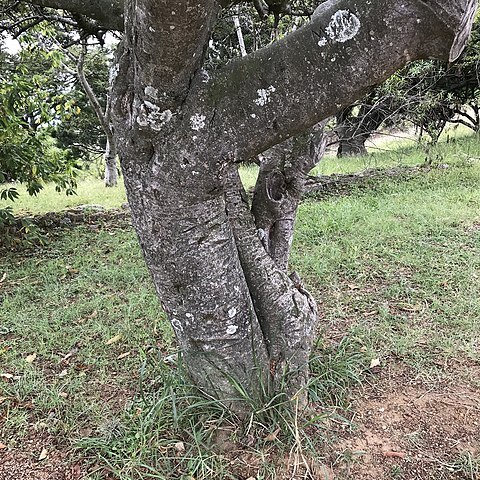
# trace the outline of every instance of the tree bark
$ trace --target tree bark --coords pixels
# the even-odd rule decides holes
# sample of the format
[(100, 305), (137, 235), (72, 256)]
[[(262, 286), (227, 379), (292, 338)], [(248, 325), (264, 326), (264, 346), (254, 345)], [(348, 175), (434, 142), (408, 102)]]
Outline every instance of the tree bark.
[[(279, 226), (280, 240), (270, 230), (269, 237), (282, 253), (263, 246), (236, 172), (238, 164), (305, 130), (351, 103), (410, 60), (434, 56), (448, 60), (452, 54), (452, 46), (469, 26), (464, 21), (473, 2), (465, 0), (451, 8), (449, 0), (405, 0), (400, 8), (397, 3), (380, 0), (355, 4), (346, 0), (331, 0), (319, 6), (311, 23), (268, 47), (233, 62), (213, 73), (202, 70), (205, 51), (219, 7), (213, 0), (181, 1), (172, 6), (153, 0), (126, 1), (125, 20), (125, 41), (121, 47), (112, 100), (112, 115), (133, 221), (160, 299), (174, 329), (191, 378), (200, 387), (240, 408), (231, 398), (241, 396), (260, 401), (263, 394), (285, 391), (292, 396), (306, 384), (308, 359), (317, 322), (315, 303), (296, 277), (287, 276), (285, 261), (285, 241), (290, 242), (294, 211), (299, 202), (290, 188), (285, 161), (281, 170), (265, 162), (258, 185), (255, 213), (261, 225), (261, 212), (266, 210)], [(257, 208), (261, 194), (269, 198), (270, 205)], [(283, 203), (279, 215), (274, 202)], [(300, 160), (297, 172), (305, 171)]]
[(105, 167), (104, 182), (106, 187), (115, 187), (118, 183), (117, 158), (117, 152), (115, 147), (115, 143), (111, 144), (107, 137), (106, 149), (105, 147), (104, 163)]
[(86, 45), (83, 45), (80, 55), (77, 60), (77, 73), (81, 84), (107, 138), (104, 156), (105, 176), (104, 174), (105, 187), (111, 187), (116, 186), (118, 182), (117, 161), (117, 151), (113, 134), (108, 118), (110, 107), (110, 95), (108, 95), (106, 110), (104, 113), (99, 101), (86, 77), (84, 69), (86, 50)]
[(259, 173), (255, 188), (252, 205), (252, 212), (254, 216), (258, 234), (266, 251), (274, 261), (278, 268), (286, 272), (293, 238), (294, 223), (299, 205), (305, 193), (308, 174), (324, 155), (328, 137), (322, 132), (326, 122), (322, 122), (314, 128), (304, 134), (292, 138), (272, 148), (262, 155)]

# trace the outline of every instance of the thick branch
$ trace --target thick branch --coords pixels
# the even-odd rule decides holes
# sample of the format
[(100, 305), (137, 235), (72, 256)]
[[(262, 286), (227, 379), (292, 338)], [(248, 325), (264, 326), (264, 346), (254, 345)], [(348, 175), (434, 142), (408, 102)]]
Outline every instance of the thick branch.
[(77, 61), (77, 73), (78, 77), (83, 89), (86, 94), (93, 109), (100, 123), (109, 143), (113, 146), (113, 135), (109, 123), (107, 119), (107, 114), (103, 110), (98, 99), (93, 90), (85, 75), (84, 66), (85, 57), (86, 51), (84, 46), (80, 55)]
[[(237, 158), (241, 160), (252, 157), (291, 136), (301, 132), (353, 102), (411, 60), (433, 57), (448, 60), (459, 30), (464, 29), (474, 0), (460, 0), (455, 7), (449, 8), (451, 0), (437, 0), (435, 5), (445, 7), (433, 16), (431, 5), (419, 0), (406, 0), (400, 9), (397, 2), (382, 0), (353, 4), (348, 0), (330, 0), (319, 7), (311, 23), (270, 46), (231, 63), (217, 73), (208, 84), (202, 83), (201, 78), (197, 79), (198, 94), (203, 97), (203, 111), (196, 110), (195, 114), (213, 118), (209, 125), (212, 136), (225, 139), (226, 148), (235, 152)], [(192, 108), (199, 109), (196, 100)]]
[(239, 256), (256, 313), (266, 340), (270, 363), (269, 367), (271, 377), (277, 392), (287, 374), (293, 375), (290, 382), (291, 389), (290, 393), (294, 394), (305, 385), (307, 378), (307, 365), (317, 323), (317, 311), (315, 302), (308, 292), (304, 290), (300, 282), (294, 282), (283, 272), (277, 268), (273, 261), (261, 247), (248, 206), (237, 171), (232, 169), (227, 182), (226, 201), (228, 218), (234, 234)]
[(124, 27), (123, 14), (124, 8), (124, 4), (123, 0), (30, 0), (30, 3), (35, 4), (40, 6), (66, 10), (73, 13), (84, 15), (97, 21), (103, 26), (109, 29), (114, 30), (122, 31)]
[(327, 137), (323, 131), (326, 122), (322, 122), (310, 131), (286, 141), (272, 148), (263, 155), (257, 180), (252, 205), (252, 212), (255, 219), (255, 223), (265, 249), (280, 270), (287, 271), (290, 250), (293, 238), (294, 223), (298, 207), (305, 192), (308, 175), (311, 170), (322, 158), (326, 147)]
[(126, 33), (128, 47), (134, 52), (135, 72), (135, 86), (142, 88), (143, 94), (137, 99), (141, 102), (146, 101), (163, 109), (174, 109), (183, 103), (189, 91), (191, 81), (195, 73), (201, 67), (211, 33), (219, 9), (216, 0), (181, 0), (173, 4), (151, 0), (139, 0), (130, 3), (127, 10)]

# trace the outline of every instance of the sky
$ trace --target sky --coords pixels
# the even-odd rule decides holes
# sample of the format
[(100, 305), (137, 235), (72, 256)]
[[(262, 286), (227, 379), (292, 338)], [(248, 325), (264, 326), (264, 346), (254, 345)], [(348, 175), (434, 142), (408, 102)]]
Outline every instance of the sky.
[(4, 44), (8, 53), (13, 54), (17, 53), (20, 49), (20, 45), (18, 41), (6, 35)]

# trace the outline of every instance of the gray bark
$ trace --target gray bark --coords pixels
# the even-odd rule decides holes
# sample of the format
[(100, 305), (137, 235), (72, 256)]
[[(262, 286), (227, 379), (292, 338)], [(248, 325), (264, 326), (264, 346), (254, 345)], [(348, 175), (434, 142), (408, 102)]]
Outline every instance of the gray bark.
[(306, 184), (309, 173), (322, 157), (326, 148), (327, 138), (323, 131), (326, 122), (322, 122), (309, 132), (292, 138), (268, 150), (262, 157), (259, 174), (256, 184), (253, 198), (252, 209), (258, 234), (266, 251), (274, 261), (278, 268), (287, 271), (289, 256), (293, 238), (294, 224), (298, 207), (306, 191)]
[[(164, 308), (172, 323), (190, 375), (199, 386), (226, 400), (238, 395), (238, 384), (249, 397), (258, 399), (263, 391), (280, 391), (286, 380), (290, 396), (306, 382), (308, 358), (317, 321), (315, 304), (296, 277), (288, 278), (284, 264), (277, 265), (261, 242), (237, 177), (236, 165), (309, 128), (353, 102), (410, 60), (435, 57), (448, 60), (469, 25), (463, 21), (474, 1), (462, 0), (452, 7), (450, 0), (405, 0), (402, 5), (384, 0), (356, 3), (346, 0), (330, 0), (319, 7), (311, 23), (272, 45), (207, 74), (202, 68), (206, 48), (219, 8), (215, 0), (180, 1), (173, 6), (154, 0), (126, 1), (125, 40), (119, 51), (119, 66), (113, 90), (112, 115), (134, 225)], [(274, 202), (288, 197), (282, 178), (264, 165), (260, 184)], [(289, 215), (281, 238), (289, 238), (292, 219)]]
[[(213, 1), (199, 2), (189, 16), (189, 2), (185, 2), (181, 16), (172, 16), (173, 10), (150, 0), (127, 3), (126, 37), (115, 88), (114, 120), (134, 223), (164, 308), (170, 317), (192, 378), (201, 386), (225, 399), (235, 394), (231, 380), (243, 387), (249, 396), (257, 397), (265, 382), (275, 391), (289, 374), (290, 394), (305, 383), (307, 362), (316, 322), (314, 302), (298, 281), (292, 281), (285, 272), (285, 265), (278, 267), (261, 244), (234, 170), (236, 164), (311, 126), (351, 102), (409, 60), (431, 56), (448, 58), (461, 14), (454, 25), (449, 15), (433, 16), (429, 5), (415, 1), (406, 2), (402, 12), (388, 2), (376, 1), (352, 13), (346, 0), (330, 1), (320, 7), (312, 23), (271, 46), (234, 62), (209, 77), (201, 68), (204, 51), (217, 10)], [(260, 184), (274, 186), (273, 201), (286, 195), (266, 166)], [(375, 43), (379, 55), (371, 55), (367, 46)], [(289, 217), (282, 237), (286, 238), (291, 230)], [(404, 19), (418, 18), (423, 28)], [(345, 84), (346, 70), (352, 79)]]
[(124, 0), (30, 0), (30, 3), (44, 7), (68, 10), (73, 13), (84, 15), (97, 21), (103, 26), (109, 29), (121, 31), (124, 27)]
[(105, 148), (104, 161), (105, 169), (104, 182), (106, 187), (112, 187), (116, 186), (118, 182), (117, 159), (117, 152), (115, 147), (115, 143), (111, 144), (107, 137), (106, 150)]
[(83, 45), (81, 53), (77, 60), (77, 74), (81, 84), (107, 138), (104, 156), (105, 174), (104, 179), (106, 188), (116, 186), (118, 182), (117, 161), (117, 151), (113, 134), (108, 118), (110, 106), (108, 98), (106, 109), (104, 113), (99, 101), (85, 75), (84, 66), (86, 51), (86, 45)]

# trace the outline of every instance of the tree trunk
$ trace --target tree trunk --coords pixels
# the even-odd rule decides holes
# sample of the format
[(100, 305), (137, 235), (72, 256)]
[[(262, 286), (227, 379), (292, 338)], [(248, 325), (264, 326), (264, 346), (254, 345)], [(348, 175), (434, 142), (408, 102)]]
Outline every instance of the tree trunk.
[(104, 177), (105, 187), (113, 187), (117, 185), (118, 181), (117, 160), (117, 152), (115, 147), (115, 143), (111, 144), (107, 138), (106, 147), (104, 157), (105, 173)]
[(370, 135), (359, 135), (352, 131), (348, 132), (342, 132), (341, 137), (339, 134), (339, 144), (337, 152), (337, 157), (358, 156), (363, 156), (367, 154), (367, 150), (365, 146), (366, 141)]
[[(470, 25), (462, 20), (472, 13), (470, 0), (450, 8), (448, 0), (425, 2), (406, 0), (400, 10), (395, 3), (378, 0), (354, 4), (346, 0), (334, 0), (321, 4), (310, 24), (267, 47), (207, 74), (202, 68), (206, 48), (219, 10), (216, 0), (183, 1), (173, 6), (154, 0), (126, 1), (125, 40), (119, 50), (119, 63), (112, 96), (112, 119), (135, 229), (164, 309), (170, 319), (191, 378), (200, 387), (242, 411), (242, 403), (233, 399), (261, 402), (264, 396), (284, 392), (293, 397), (305, 385), (308, 374), (308, 360), (317, 323), (315, 303), (296, 276), (288, 277), (286, 267), (294, 217), (308, 164), (313, 155), (304, 153), (295, 167), (298, 176), (291, 174), (288, 162), (267, 162), (262, 166), (252, 215), (236, 171), (240, 163), (309, 128), (361, 96), (409, 60), (434, 56), (450, 58), (451, 47)], [(268, 243), (260, 231), (265, 223), (268, 231)], [(433, 16), (431, 2), (440, 8)], [(378, 54), (370, 52), (374, 40)]]
[(117, 155), (117, 151), (112, 130), (109, 123), (110, 96), (107, 96), (107, 103), (105, 112), (103, 111), (99, 101), (86, 77), (84, 69), (85, 58), (87, 51), (87, 46), (85, 42), (82, 46), (81, 53), (77, 60), (77, 73), (81, 84), (107, 138), (104, 156), (104, 164), (105, 168), (104, 181), (106, 187), (113, 187), (117, 185), (118, 181), (117, 163), (116, 159)]

